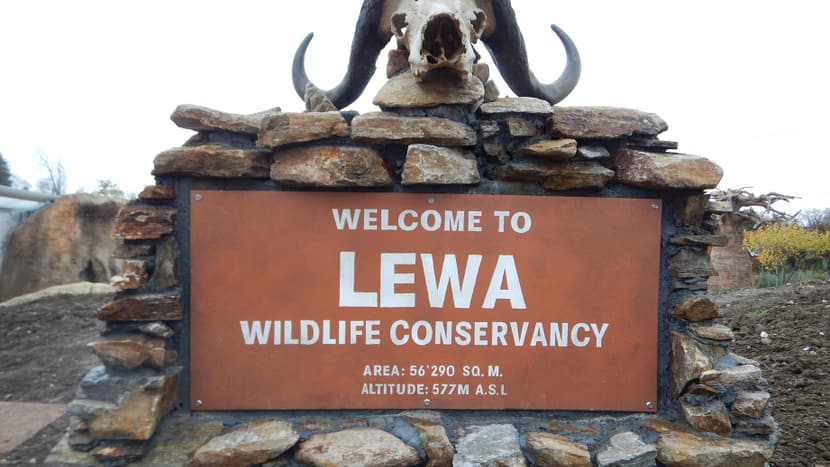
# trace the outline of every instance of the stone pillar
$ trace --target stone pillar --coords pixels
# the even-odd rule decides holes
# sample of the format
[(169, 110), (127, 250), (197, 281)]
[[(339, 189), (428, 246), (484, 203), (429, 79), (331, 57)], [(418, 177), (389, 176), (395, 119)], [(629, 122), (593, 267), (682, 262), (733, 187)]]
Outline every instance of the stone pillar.
[(713, 266), (718, 271), (718, 276), (714, 276), (709, 279), (709, 289), (713, 294), (726, 290), (749, 288), (754, 287), (754, 276), (752, 260), (751, 256), (743, 246), (743, 234), (747, 226), (746, 220), (736, 214), (728, 213), (721, 216), (720, 234), (727, 238), (728, 242), (725, 246), (713, 248), (710, 254)]

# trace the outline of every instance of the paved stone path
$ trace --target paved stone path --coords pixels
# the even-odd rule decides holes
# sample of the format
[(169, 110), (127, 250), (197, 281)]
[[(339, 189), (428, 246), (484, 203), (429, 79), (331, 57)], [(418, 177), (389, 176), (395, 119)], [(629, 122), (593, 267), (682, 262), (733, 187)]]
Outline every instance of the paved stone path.
[(7, 453), (35, 434), (41, 429), (65, 413), (66, 405), (60, 404), (25, 403), (17, 402), (0, 402), (0, 455)]

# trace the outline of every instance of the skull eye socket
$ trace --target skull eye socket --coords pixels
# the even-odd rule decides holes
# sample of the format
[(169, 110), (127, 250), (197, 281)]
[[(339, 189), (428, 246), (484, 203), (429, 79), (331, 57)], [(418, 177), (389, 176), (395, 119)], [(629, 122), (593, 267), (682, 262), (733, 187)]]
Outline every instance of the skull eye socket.
[(399, 39), (401, 39), (405, 36), (408, 25), (407, 18), (405, 13), (397, 13), (392, 16), (392, 27), (394, 35)]

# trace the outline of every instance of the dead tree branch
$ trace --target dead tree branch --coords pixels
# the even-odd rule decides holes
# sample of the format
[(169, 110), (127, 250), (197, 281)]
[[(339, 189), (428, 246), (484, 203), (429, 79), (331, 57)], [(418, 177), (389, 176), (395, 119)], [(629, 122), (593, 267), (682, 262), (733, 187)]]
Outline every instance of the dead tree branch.
[[(742, 187), (737, 189), (715, 190), (709, 193), (710, 204), (716, 207), (712, 210), (722, 214), (731, 213), (752, 222), (756, 228), (763, 224), (773, 222), (794, 222), (799, 213), (789, 214), (773, 207), (776, 202), (788, 202), (799, 197), (772, 192), (759, 196), (747, 190), (752, 187)], [(752, 208), (761, 208), (764, 210), (759, 212)]]

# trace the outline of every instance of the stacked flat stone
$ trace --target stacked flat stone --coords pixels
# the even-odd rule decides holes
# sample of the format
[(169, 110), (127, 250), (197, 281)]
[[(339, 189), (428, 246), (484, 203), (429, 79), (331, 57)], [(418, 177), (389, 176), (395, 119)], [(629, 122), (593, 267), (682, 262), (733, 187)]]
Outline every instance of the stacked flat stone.
[(177, 398), (177, 383), (181, 367), (177, 365), (177, 342), (174, 329), (183, 318), (178, 279), (178, 250), (173, 236), (175, 225), (175, 189), (171, 186), (151, 186), (142, 191), (137, 200), (126, 204), (119, 213), (113, 228), (113, 236), (121, 242), (113, 255), (122, 262), (122, 274), (113, 277), (111, 283), (119, 292), (113, 301), (98, 309), (98, 318), (106, 323), (106, 330), (101, 339), (89, 345), (104, 365), (92, 369), (81, 381), (74, 401), (69, 404), (68, 411), (72, 417), (66, 443), (74, 449), (89, 450), (94, 457), (104, 462), (125, 461), (141, 457), (163, 417), (174, 408)]
[[(464, 87), (434, 84), (415, 93), (413, 81), (405, 73), (390, 80), (374, 101), (383, 111), (361, 115), (330, 110), (321, 94), (310, 88), (307, 98), (319, 111), (288, 113), (275, 109), (252, 115), (234, 115), (196, 106), (179, 106), (171, 117), (178, 126), (199, 132), (182, 146), (160, 153), (152, 169), (159, 185), (146, 190), (120, 213), (114, 235), (124, 241), (117, 255), (125, 261), (124, 274), (114, 282), (122, 293), (98, 312), (108, 327), (106, 336), (92, 346), (104, 365), (87, 374), (69, 411), (75, 415), (67, 443), (57, 447), (50, 460), (74, 466), (99, 460), (113, 462), (140, 457), (163, 416), (177, 403), (176, 378), (182, 311), (177, 265), (175, 206), (186, 206), (189, 193), (175, 193), (173, 186), (186, 179), (196, 187), (257, 187), (261, 189), (331, 189), (499, 194), (555, 194), (604, 196), (647, 196), (670, 201), (674, 216), (673, 237), (663, 236), (664, 270), (669, 282), (669, 312), (660, 318), (668, 330), (670, 390), (660, 395), (661, 415), (577, 414), (533, 413), (478, 416), (422, 411), (377, 416), (331, 412), (225, 415), (224, 423), (196, 414), (174, 415), (144, 462), (188, 462), (192, 465), (401, 465), (644, 465), (765, 465), (778, 435), (758, 363), (728, 352), (732, 331), (715, 323), (718, 308), (705, 296), (708, 276), (716, 274), (709, 260), (709, 249), (725, 241), (714, 234), (704, 190), (716, 187), (722, 176), (721, 168), (705, 158), (672, 152), (678, 144), (657, 137), (669, 127), (657, 115), (628, 109), (597, 107), (554, 107), (532, 98), (486, 99), (480, 82)], [(70, 450), (94, 448), (90, 455)]]
[(656, 136), (667, 129), (667, 124), (654, 114), (625, 109), (593, 107), (553, 108), (546, 102), (531, 98), (502, 99), (482, 104), (480, 95), (472, 94), (470, 98), (457, 104), (420, 108), (435, 102), (410, 99), (402, 102), (391, 97), (380, 103), (387, 111), (356, 115), (344, 112), (261, 113), (261, 130), (254, 132), (254, 124), (246, 128), (236, 123), (244, 117), (186, 105), (178, 108), (172, 117), (180, 126), (201, 131), (184, 146), (165, 151), (155, 158), (153, 174), (160, 177), (180, 176), (260, 180), (271, 178), (279, 188), (388, 188), (395, 185), (476, 186), (492, 193), (598, 191), (609, 185), (624, 185), (651, 190), (698, 191), (715, 187), (723, 175), (719, 166), (702, 157), (666, 152), (677, 144), (658, 140)]

